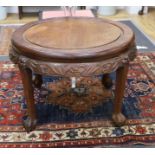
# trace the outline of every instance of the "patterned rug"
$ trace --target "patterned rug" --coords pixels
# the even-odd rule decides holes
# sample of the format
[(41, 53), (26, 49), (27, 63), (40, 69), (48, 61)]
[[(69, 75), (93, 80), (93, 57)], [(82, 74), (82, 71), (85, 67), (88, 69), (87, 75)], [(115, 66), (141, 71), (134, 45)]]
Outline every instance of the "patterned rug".
[[(21, 124), (23, 117), (26, 112), (26, 105), (23, 93), (23, 89), (18, 68), (15, 65), (8, 61), (0, 61), (0, 147), (123, 147), (146, 146), (155, 146), (155, 53), (140, 53), (134, 62), (131, 63), (128, 75), (128, 80), (126, 84), (126, 88), (124, 97), (122, 110), (124, 114), (128, 119), (125, 125), (121, 127), (116, 127), (111, 123), (111, 118), (113, 103), (113, 98), (109, 97), (113, 94), (114, 86), (111, 92), (106, 92), (101, 86), (100, 80), (101, 76), (97, 77), (83, 78), (79, 79), (79, 84), (81, 83), (86, 86), (89, 86), (90, 92), (85, 96), (78, 100), (76, 95), (68, 95), (68, 89), (70, 85), (69, 79), (64, 79), (56, 77), (44, 77), (44, 84), (41, 90), (35, 89), (36, 106), (38, 115), (38, 125), (35, 131), (27, 134)], [(89, 106), (83, 108), (76, 112), (78, 106), (83, 107), (87, 102)], [(115, 80), (115, 75), (114, 73), (110, 76)], [(104, 96), (101, 95), (104, 90)], [(88, 100), (88, 96), (92, 98)], [(72, 104), (72, 107), (67, 105)], [(90, 101), (92, 102), (90, 107)]]

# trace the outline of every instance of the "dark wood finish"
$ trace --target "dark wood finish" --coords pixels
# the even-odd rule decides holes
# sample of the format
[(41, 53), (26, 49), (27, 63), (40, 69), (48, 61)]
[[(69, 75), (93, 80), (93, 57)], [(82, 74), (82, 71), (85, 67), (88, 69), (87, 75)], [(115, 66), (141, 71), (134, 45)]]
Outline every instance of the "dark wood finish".
[(23, 10), (22, 6), (18, 6), (18, 13), (19, 19), (22, 19), (23, 15)]
[(138, 12), (139, 15), (143, 15), (144, 13), (145, 6), (142, 6), (141, 10)]
[[(125, 122), (125, 118), (121, 111), (123, 94), (125, 86), (125, 82), (127, 75), (128, 62), (134, 59), (136, 55), (136, 48), (133, 31), (125, 25), (120, 23), (102, 19), (81, 17), (82, 18), (68, 17), (61, 18), (57, 18), (33, 22), (25, 25), (14, 32), (12, 39), (12, 48), (10, 52), (10, 58), (12, 61), (20, 66), (24, 66), (24, 70), (20, 69), (22, 74), (25, 94), (28, 107), (28, 118), (25, 122), (26, 131), (31, 131), (35, 127), (36, 119), (33, 95), (33, 93), (31, 69), (36, 75), (34, 82), (35, 86), (41, 87), (42, 81), (41, 75), (48, 75), (70, 77), (90, 76), (104, 74), (102, 81), (105, 87), (109, 89), (112, 85), (112, 82), (109, 77), (109, 73), (117, 70), (115, 98), (114, 111), (112, 117), (113, 120), (116, 125), (121, 125)], [(76, 89), (74, 90), (78, 91), (80, 90)]]
[(136, 50), (134, 46), (129, 50), (127, 50), (125, 54), (121, 54), (117, 57), (101, 61), (81, 63), (69, 63), (52, 62), (52, 60), (48, 62), (46, 61), (40, 61), (33, 59), (17, 54), (14, 50), (11, 52), (10, 53), (10, 59), (16, 63), (19, 64), (19, 63), (29, 67), (31, 69), (37, 74), (49, 75), (58, 76), (71, 77), (90, 76), (110, 73), (114, 71), (120, 66), (121, 66), (125, 63), (132, 60), (135, 56), (135, 54), (134, 54)]
[[(101, 61), (118, 56), (126, 52), (134, 42), (134, 35), (132, 30), (124, 24), (117, 22), (113, 22), (109, 20), (101, 19), (97, 18), (79, 17), (63, 17), (61, 18), (56, 18), (43, 20), (35, 22), (32, 22), (21, 27), (14, 33), (12, 43), (13, 41), (13, 47), (16, 52), (25, 56), (33, 59), (45, 61), (60, 62), (71, 62), (76, 63), (86, 62)], [(38, 46), (39, 43), (44, 46)], [(88, 42), (86, 41), (89, 37)], [(76, 48), (73, 47), (75, 44)], [(52, 43), (53, 47), (50, 44)], [(92, 43), (91, 38), (93, 41)], [(50, 28), (50, 34), (49, 30)], [(84, 43), (81, 42), (84, 41)], [(57, 46), (60, 45), (60, 47)]]
[(43, 84), (42, 75), (38, 74), (35, 74), (33, 82), (34, 86), (38, 88), (41, 88), (42, 82)]
[(127, 77), (128, 70), (129, 64), (123, 64), (125, 65), (117, 69), (116, 74), (116, 81), (115, 96), (114, 107), (114, 111), (112, 117), (112, 118), (114, 122), (117, 126), (120, 126), (124, 124), (126, 119), (124, 115), (122, 113), (122, 100), (124, 95), (125, 85)]
[(82, 10), (85, 10), (86, 8), (86, 6), (80, 6), (81, 11)]
[(18, 13), (19, 19), (22, 19), (24, 15), (29, 16), (34, 15), (38, 15), (38, 16), (40, 20), (40, 11), (36, 12), (23, 12), (23, 6), (18, 6)]
[(29, 132), (33, 130), (34, 129), (35, 129), (37, 121), (36, 116), (36, 111), (34, 101), (34, 93), (32, 85), (32, 72), (29, 68), (25, 68), (25, 67), (19, 64), (19, 67), (20, 71), (23, 84), (25, 97), (27, 102), (28, 113), (28, 117), (23, 121), (23, 124), (27, 132)]
[(102, 82), (105, 88), (110, 89), (111, 88), (113, 84), (112, 80), (109, 75), (110, 74), (104, 74), (102, 80)]

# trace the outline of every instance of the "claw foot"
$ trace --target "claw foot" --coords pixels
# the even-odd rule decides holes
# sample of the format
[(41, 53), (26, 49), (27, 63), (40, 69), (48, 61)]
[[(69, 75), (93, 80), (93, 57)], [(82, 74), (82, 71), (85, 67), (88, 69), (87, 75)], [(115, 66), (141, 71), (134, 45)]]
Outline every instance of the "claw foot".
[(117, 126), (121, 126), (125, 124), (126, 120), (125, 116), (121, 113), (116, 113), (118, 114), (113, 114), (112, 117), (112, 119), (115, 125)]
[(32, 131), (36, 128), (37, 121), (35, 118), (34, 120), (28, 116), (24, 116), (26, 117), (23, 119), (23, 125), (25, 129), (28, 133)]

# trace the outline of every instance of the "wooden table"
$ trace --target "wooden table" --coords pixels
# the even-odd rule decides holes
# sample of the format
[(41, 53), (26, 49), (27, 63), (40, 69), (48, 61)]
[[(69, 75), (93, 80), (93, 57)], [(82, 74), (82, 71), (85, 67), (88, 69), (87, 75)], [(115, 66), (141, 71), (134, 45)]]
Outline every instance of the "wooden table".
[[(95, 75), (104, 74), (102, 81), (104, 86), (108, 89), (112, 86), (112, 82), (108, 74), (116, 70), (116, 88), (115, 93), (114, 108), (112, 116), (112, 119), (115, 124), (119, 126), (124, 124), (126, 119), (125, 118), (121, 111), (126, 79), (129, 65), (129, 61), (133, 60), (136, 55), (136, 50), (134, 34), (130, 28), (125, 25), (118, 22), (114, 22), (109, 20), (93, 18), (88, 18), (82, 17), (78, 18), (74, 17), (64, 17), (62, 18), (56, 18), (29, 23), (16, 30), (12, 38), (12, 49), (10, 52), (10, 58), (14, 63), (18, 64), (20, 70), (24, 88), (24, 91), (28, 108), (28, 116), (24, 123), (24, 127), (28, 132), (35, 129), (37, 121), (35, 105), (34, 104), (34, 93), (33, 86), (41, 87), (42, 83), (42, 75), (47, 75), (69, 77), (91, 76)], [(32, 72), (35, 73), (35, 81), (32, 80)]]

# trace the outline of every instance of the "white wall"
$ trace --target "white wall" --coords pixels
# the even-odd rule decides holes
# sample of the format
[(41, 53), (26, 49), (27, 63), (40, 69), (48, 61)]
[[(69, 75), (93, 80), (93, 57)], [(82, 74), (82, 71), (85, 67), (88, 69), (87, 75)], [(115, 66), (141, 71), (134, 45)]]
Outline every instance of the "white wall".
[[(24, 8), (23, 6), (23, 11), (26, 12), (37, 12), (41, 10), (52, 10), (59, 9), (59, 7), (55, 6), (51, 6), (41, 7), (37, 6), (39, 7), (34, 6), (36, 7), (29, 7), (31, 6), (27, 7), (25, 6)], [(137, 14), (137, 13), (139, 10), (141, 6), (116, 6), (116, 9), (126, 9), (127, 12), (131, 14)], [(16, 6), (8, 6), (7, 9), (9, 13), (18, 13), (18, 7)], [(88, 9), (92, 8), (96, 9), (99, 7), (93, 6), (89, 6), (85, 7)], [(145, 11), (143, 12), (147, 13), (148, 8), (146, 7), (145, 6)]]
[(7, 6), (7, 9), (8, 13), (18, 13), (18, 7), (16, 6)]
[[(116, 10), (124, 9), (130, 14), (138, 14), (138, 13), (142, 7), (143, 6), (116, 6), (116, 8), (115, 6)], [(87, 6), (86, 9), (98, 9), (100, 6)], [(144, 13), (147, 13), (148, 11), (148, 9), (147, 5), (144, 9)], [(102, 7), (103, 6), (101, 6), (101, 7)]]
[(124, 8), (126, 9), (126, 11), (130, 14), (138, 14), (139, 10), (141, 10), (141, 7), (143, 6), (128, 6)]
[[(86, 9), (96, 9), (100, 6), (86, 6)], [(124, 9), (126, 7), (124, 6), (116, 6), (116, 9)]]

